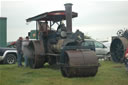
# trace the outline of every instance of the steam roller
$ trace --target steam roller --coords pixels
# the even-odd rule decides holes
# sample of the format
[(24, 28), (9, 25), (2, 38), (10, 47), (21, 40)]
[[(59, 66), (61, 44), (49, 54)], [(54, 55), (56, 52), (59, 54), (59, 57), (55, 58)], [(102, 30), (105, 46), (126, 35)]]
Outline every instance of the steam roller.
[[(72, 12), (72, 4), (68, 3), (64, 5), (66, 10), (63, 10), (48, 12), (42, 14), (29, 18), (26, 20), (27, 22), (36, 21), (36, 40), (31, 40), (28, 45), (30, 66), (32, 68), (42, 68), (45, 63), (49, 63), (49, 65), (56, 65), (60, 67), (62, 75), (65, 77), (80, 77), (95, 76), (98, 70), (98, 59), (95, 53), (95, 47), (92, 46), (88, 47), (84, 46), (84, 33), (80, 32), (82, 31), (77, 30), (73, 34), (72, 29), (72, 18), (74, 18), (78, 16), (79, 15), (75, 12)], [(54, 24), (58, 25), (57, 29), (52, 29), (52, 28)], [(66, 20), (66, 27), (65, 24), (63, 21), (63, 20)]]
[(111, 56), (112, 56), (112, 60), (115, 62), (124, 62), (124, 58), (125, 52), (128, 47), (128, 30), (123, 31), (121, 30), (120, 32), (120, 29), (117, 33), (118, 36), (114, 37), (113, 38), (110, 48)]

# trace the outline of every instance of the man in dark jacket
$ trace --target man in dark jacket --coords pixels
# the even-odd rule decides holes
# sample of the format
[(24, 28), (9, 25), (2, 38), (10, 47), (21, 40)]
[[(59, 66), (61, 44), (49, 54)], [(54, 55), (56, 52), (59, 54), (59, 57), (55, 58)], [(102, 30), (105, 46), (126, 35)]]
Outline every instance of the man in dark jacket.
[(22, 42), (23, 38), (22, 37), (18, 37), (20, 38), (16, 41), (16, 46), (17, 52), (18, 58), (17, 56), (18, 67), (21, 67), (22, 65), (22, 58), (23, 54), (22, 49)]

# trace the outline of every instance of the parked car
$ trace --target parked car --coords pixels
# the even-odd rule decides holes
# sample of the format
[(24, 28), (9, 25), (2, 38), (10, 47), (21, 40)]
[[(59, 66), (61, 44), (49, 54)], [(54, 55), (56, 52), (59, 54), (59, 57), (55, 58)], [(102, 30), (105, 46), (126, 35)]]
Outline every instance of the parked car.
[(110, 51), (109, 47), (106, 46), (102, 43), (98, 41), (91, 39), (85, 39), (85, 42), (81, 44), (84, 46), (88, 48), (91, 47), (95, 47), (95, 50), (96, 54), (100, 60), (100, 58), (109, 59), (109, 61), (111, 56), (110, 55)]
[(12, 64), (16, 63), (17, 55), (17, 50), (14, 48), (1, 48), (0, 46), (0, 62), (3, 62), (5, 64)]

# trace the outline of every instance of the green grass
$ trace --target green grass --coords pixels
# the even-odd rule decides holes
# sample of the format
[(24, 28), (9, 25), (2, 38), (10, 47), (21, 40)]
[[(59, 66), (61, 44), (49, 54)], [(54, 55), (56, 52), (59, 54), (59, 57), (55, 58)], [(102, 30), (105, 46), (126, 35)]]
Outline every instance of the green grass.
[(50, 68), (47, 66), (44, 67), (46, 68), (37, 69), (23, 68), (25, 67), (18, 68), (16, 64), (12, 65), (0, 65), (0, 85), (128, 85), (128, 72), (125, 71), (125, 68), (123, 64), (119, 64), (107, 61), (103, 61), (105, 62), (101, 62), (100, 61), (101, 65), (99, 68), (97, 75), (95, 77), (77, 78), (64, 78), (61, 74), (61, 72), (57, 69)]

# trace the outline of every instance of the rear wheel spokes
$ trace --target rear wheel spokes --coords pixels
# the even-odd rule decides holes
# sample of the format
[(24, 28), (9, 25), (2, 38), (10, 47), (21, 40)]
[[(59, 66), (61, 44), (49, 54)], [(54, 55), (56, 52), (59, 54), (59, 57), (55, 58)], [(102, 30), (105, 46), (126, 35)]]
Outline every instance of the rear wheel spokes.
[(121, 44), (117, 44), (115, 48), (115, 56), (118, 61), (120, 61), (120, 60), (123, 56), (124, 52), (123, 45)]

